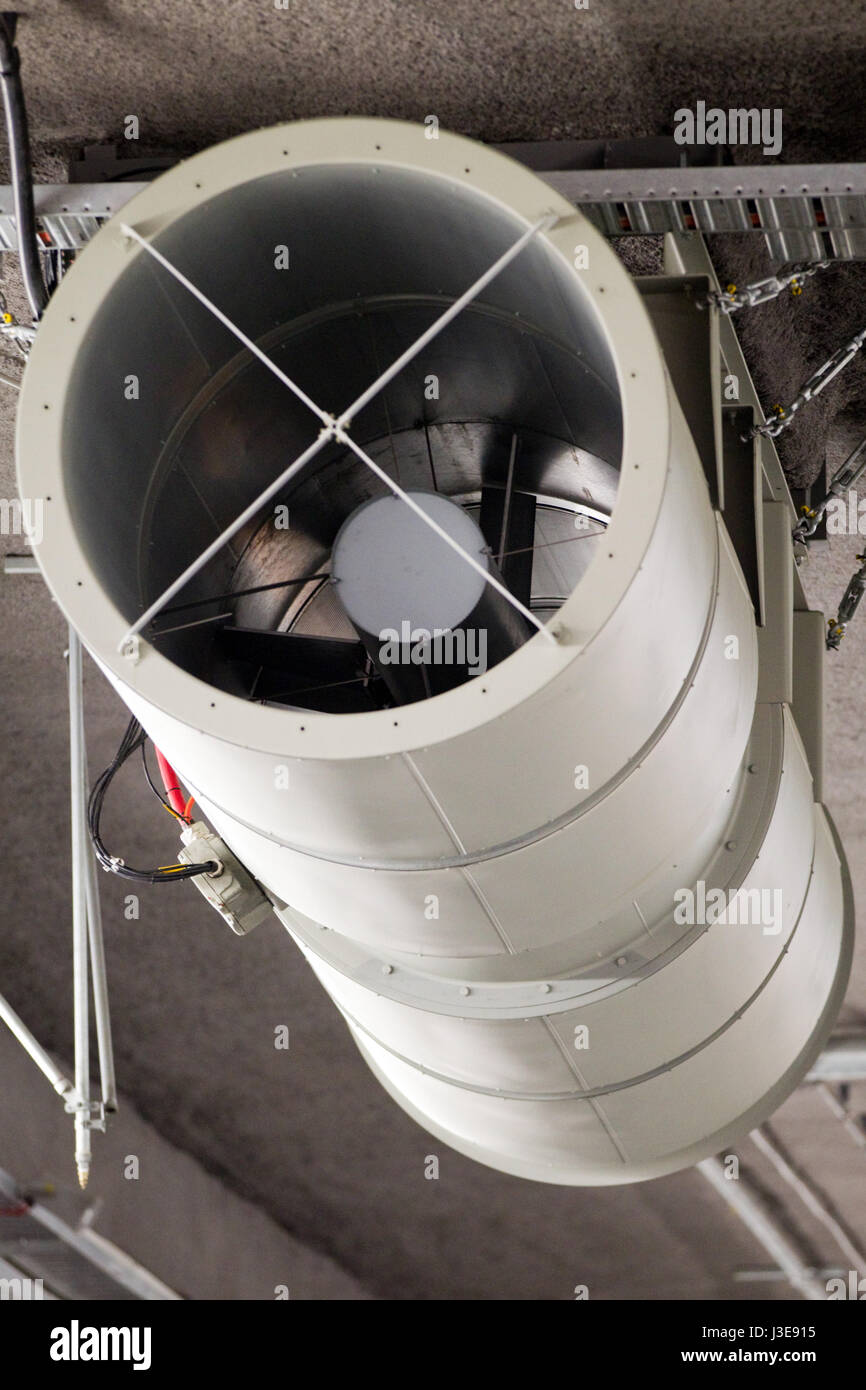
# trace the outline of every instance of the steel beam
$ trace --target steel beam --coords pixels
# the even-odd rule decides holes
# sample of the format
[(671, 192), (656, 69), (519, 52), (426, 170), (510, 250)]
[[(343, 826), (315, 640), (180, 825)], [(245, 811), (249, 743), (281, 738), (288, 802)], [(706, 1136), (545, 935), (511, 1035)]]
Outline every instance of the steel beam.
[[(569, 159), (569, 142), (526, 142), (497, 147), (537, 171), (538, 175), (582, 210), (589, 220), (608, 236), (661, 234), (668, 231), (755, 232), (765, 237), (772, 260), (781, 263), (828, 259), (847, 260), (866, 258), (866, 163), (779, 165), (698, 165), (624, 169), (561, 167)], [(102, 224), (148, 185), (146, 181), (36, 185), (35, 208), (46, 249), (76, 250), (86, 244)], [(0, 186), (0, 251), (18, 249), (11, 186)]]
[(819, 1055), (805, 1079), (809, 1083), (826, 1083), (847, 1084), (866, 1081), (866, 1035), (855, 1035), (847, 1037), (831, 1038), (823, 1052)]
[(742, 1221), (767, 1252), (793, 1288), (806, 1300), (821, 1301), (826, 1300), (826, 1288), (821, 1283), (760, 1196), (742, 1174), (735, 1180), (727, 1177), (724, 1166), (717, 1157), (701, 1161), (696, 1165), (697, 1169)]

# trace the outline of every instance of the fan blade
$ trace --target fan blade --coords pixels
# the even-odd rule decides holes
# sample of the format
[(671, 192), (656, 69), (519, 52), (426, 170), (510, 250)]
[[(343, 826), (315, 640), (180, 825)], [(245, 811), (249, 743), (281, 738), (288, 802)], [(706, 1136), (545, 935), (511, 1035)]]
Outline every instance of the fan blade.
[(231, 660), (244, 662), (262, 669), (263, 687), (261, 679), (256, 692), (266, 698), (268, 688), (285, 690), (352, 680), (364, 674), (367, 653), (361, 641), (228, 626), (221, 629), (217, 639), (225, 656)]

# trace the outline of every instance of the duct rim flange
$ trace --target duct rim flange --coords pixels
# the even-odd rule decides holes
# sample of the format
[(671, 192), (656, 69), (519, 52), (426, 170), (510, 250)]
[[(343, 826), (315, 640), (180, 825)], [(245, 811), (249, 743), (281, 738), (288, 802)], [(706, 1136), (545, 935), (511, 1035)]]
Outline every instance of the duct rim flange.
[[(603, 237), (563, 198), (530, 171), (501, 153), (447, 132), (428, 140), (423, 126), (382, 119), (329, 118), (265, 128), (210, 148), (161, 175), (98, 233), (62, 281), (49, 306), (32, 348), (19, 403), (17, 441), (19, 489), (23, 498), (45, 500), (45, 533), (33, 552), (60, 607), (109, 678), (174, 719), (226, 743), (294, 757), (339, 761), (390, 755), (447, 741), (477, 728), (522, 703), (574, 661), (608, 621), (628, 589), (651, 540), (666, 486), (670, 427), (669, 386), (655, 335), (636, 288)], [(122, 656), (119, 647), (129, 624), (106, 593), (75, 534), (63, 480), (62, 425), (77, 351), (105, 300), (134, 257), (147, 254), (121, 232), (123, 222), (153, 238), (186, 214), (242, 184), (287, 170), (296, 171), (326, 165), (401, 169), (466, 187), (515, 221), (515, 236), (551, 210), (561, 220), (540, 238), (579, 281), (588, 307), (601, 326), (616, 370), (623, 415), (623, 447), (619, 492), (606, 539), (552, 625), (560, 635), (555, 647), (539, 634), (485, 676), (432, 699), (395, 710), (336, 716), (268, 708), (218, 690), (179, 668), (142, 640), (138, 661)], [(574, 268), (575, 246), (587, 247), (589, 269)]]

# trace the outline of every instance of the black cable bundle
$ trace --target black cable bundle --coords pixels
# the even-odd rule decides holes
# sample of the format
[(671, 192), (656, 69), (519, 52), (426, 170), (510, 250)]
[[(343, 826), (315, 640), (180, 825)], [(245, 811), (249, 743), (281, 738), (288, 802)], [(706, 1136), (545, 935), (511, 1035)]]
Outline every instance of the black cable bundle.
[(89, 832), (97, 859), (103, 868), (120, 876), (142, 882), (156, 883), (175, 882), (202, 874), (216, 872), (220, 866), (215, 860), (193, 865), (175, 864), (149, 870), (142, 870), (129, 867), (120, 858), (110, 855), (100, 838), (100, 820), (106, 794), (113, 778), (126, 761), (139, 749), (143, 749), (148, 737), (134, 716), (129, 722), (118, 750), (111, 764), (99, 776), (93, 786), (88, 802), (87, 815)]

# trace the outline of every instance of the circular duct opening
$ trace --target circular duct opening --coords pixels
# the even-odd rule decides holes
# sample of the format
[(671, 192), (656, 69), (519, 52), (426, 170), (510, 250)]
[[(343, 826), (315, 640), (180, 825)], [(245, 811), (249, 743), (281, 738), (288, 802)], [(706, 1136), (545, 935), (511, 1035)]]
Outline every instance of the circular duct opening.
[[(602, 327), (579, 275), (539, 236), (351, 420), (350, 436), (403, 491), (438, 494), (461, 508), (484, 538), (492, 572), (523, 607), (543, 621), (565, 601), (583, 575), (614, 506), (622, 445), (622, 411), (616, 375)], [(89, 563), (115, 607), (131, 622), (319, 435), (319, 419), (162, 266), (142, 251), (109, 289), (78, 350), (62, 418), (64, 485), (70, 515)], [(310, 167), (255, 179), (202, 203), (152, 238), (155, 247), (234, 322), (322, 409), (337, 417), (523, 233), (526, 224), (472, 188), (415, 170), (349, 165)], [(259, 702), (340, 714), (386, 708), (441, 692), (447, 682), (399, 692), (381, 677), (332, 580), (332, 550), (339, 531), (360, 507), (389, 494), (388, 486), (344, 444), (332, 440), (167, 606), (142, 634), (164, 657), (216, 688)], [(522, 618), (489, 664), (502, 660), (535, 630)], [(440, 577), (466, 562), (440, 541)], [(367, 560), (372, 576), (379, 558), (371, 546)]]

